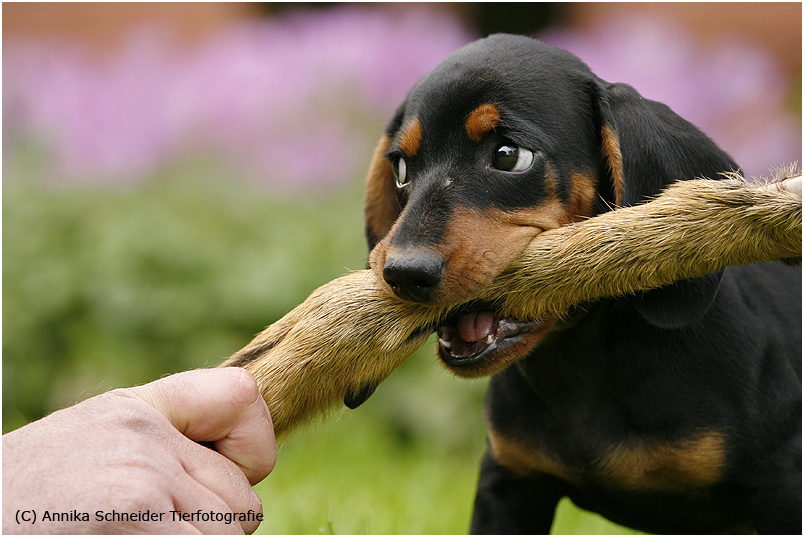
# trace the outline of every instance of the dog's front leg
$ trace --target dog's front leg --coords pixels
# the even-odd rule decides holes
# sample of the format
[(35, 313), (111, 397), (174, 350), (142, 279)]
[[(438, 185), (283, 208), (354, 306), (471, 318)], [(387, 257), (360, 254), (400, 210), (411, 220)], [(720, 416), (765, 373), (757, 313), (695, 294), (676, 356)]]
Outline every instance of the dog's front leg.
[(488, 451), (482, 461), (478, 488), (470, 530), (474, 534), (549, 534), (557, 505), (563, 494), (563, 483), (555, 477), (543, 474), (532, 474), (525, 476), (518, 476), (498, 463)]
[(352, 408), (361, 404), (384, 379), (426, 340), (440, 314), (438, 310), (415, 304), (404, 304), (384, 290), (369, 271), (357, 271), (329, 282), (310, 295), (307, 300), (256, 336), (253, 341), (229, 358), (222, 366), (244, 367), (254, 375), (269, 408), (277, 438), (281, 438), (294, 427), (342, 403)]

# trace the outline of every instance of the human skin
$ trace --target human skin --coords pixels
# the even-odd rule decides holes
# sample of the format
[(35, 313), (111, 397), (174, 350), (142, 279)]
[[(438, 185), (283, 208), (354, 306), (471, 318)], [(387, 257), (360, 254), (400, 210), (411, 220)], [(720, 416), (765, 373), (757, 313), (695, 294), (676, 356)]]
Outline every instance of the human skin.
[[(145, 533), (152, 534), (185, 533), (237, 534), (254, 532), (262, 518), (262, 502), (251, 486), (267, 476), (275, 464), (275, 443), (270, 415), (252, 374), (240, 368), (196, 370), (173, 375), (138, 387), (113, 390), (52, 414), (3, 436), (3, 533)], [(250, 513), (249, 521), (227, 523), (193, 516), (190, 522), (176, 516), (175, 512), (194, 513), (198, 511), (217, 514)], [(112, 513), (163, 515), (156, 521), (98, 521), (97, 512)], [(45, 511), (51, 514), (67, 513), (66, 521), (46, 520)], [(32, 525), (33, 511), (38, 519)]]

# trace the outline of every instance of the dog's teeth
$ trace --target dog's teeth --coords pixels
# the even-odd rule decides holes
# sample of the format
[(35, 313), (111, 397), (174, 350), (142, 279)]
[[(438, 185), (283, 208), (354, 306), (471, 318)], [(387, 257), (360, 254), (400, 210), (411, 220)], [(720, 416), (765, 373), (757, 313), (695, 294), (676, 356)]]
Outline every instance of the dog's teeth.
[(486, 339), (486, 344), (491, 345), (494, 341), (492, 334), (489, 334)]
[(441, 338), (439, 338), (439, 341), (442, 346), (447, 349), (451, 349), (451, 345), (450, 342), (445, 340)]

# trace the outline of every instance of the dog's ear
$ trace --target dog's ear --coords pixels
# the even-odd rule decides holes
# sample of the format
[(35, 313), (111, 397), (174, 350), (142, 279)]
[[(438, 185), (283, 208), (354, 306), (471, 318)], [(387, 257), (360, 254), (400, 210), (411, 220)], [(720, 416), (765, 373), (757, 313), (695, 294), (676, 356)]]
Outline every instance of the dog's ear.
[(400, 214), (400, 208), (396, 196), (395, 180), (391, 163), (384, 157), (391, 144), (391, 138), (385, 134), (379, 141), (374, 151), (367, 176), (365, 196), (365, 232), (370, 252), (374, 247), (389, 231)]
[(596, 79), (593, 84), (593, 96), (596, 119), (601, 138), (601, 153), (608, 175), (614, 203), (618, 206), (630, 206), (656, 195), (667, 185), (676, 181), (705, 177), (713, 179), (719, 179), (724, 172), (733, 172), (738, 170), (736, 163), (710, 139), (693, 125), (677, 115), (665, 105), (642, 97), (630, 86), (623, 84), (608, 84)]
[(396, 183), (391, 162), (386, 157), (395, 136), (401, 127), (407, 104), (407, 99), (398, 108), (386, 127), (385, 132), (376, 145), (367, 175), (365, 197), (365, 231), (369, 252), (386, 236), (399, 216), (402, 210), (397, 195)]
[(679, 329), (699, 321), (710, 307), (714, 299), (722, 278), (723, 270), (721, 270), (701, 277), (679, 281), (667, 286), (646, 292), (632, 299), (631, 303), (640, 316), (652, 325), (664, 329)]
[[(618, 207), (634, 205), (659, 194), (665, 186), (676, 181), (705, 177), (717, 180), (725, 172), (738, 171), (736, 163), (711, 140), (694, 126), (674, 113), (665, 105), (644, 98), (626, 84), (609, 84), (596, 80), (593, 91), (594, 107), (601, 139), (602, 173), (605, 178), (601, 190), (602, 197), (610, 204)], [(701, 318), (709, 308), (718, 290), (723, 272), (719, 271), (703, 277), (684, 281), (634, 297), (631, 302), (644, 319), (656, 326), (666, 328), (678, 328), (694, 322)]]

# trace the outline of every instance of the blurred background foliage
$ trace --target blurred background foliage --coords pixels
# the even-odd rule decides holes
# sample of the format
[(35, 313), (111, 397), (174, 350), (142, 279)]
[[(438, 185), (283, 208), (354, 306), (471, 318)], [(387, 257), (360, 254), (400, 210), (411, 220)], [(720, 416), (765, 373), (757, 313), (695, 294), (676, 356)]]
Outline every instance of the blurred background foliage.
[[(529, 3), (415, 4), (3, 4), (3, 429), (5, 433), (52, 411), (111, 388), (143, 383), (176, 371), (216, 365), (330, 279), (365, 266), (361, 185), (375, 139), (412, 84), (452, 50), (495, 30), (531, 34), (580, 55), (602, 79), (631, 83), (647, 97), (663, 101), (704, 130), (736, 158), (748, 175), (764, 174), (770, 166), (801, 159), (801, 7), (797, 4), (578, 4)], [(297, 435), (281, 448), (276, 471), (257, 488), (264, 500), (264, 533), (461, 533), (467, 530), (480, 456), (484, 449), (482, 402), (486, 382), (458, 380), (439, 368), (428, 344), (393, 374), (360, 409), (337, 413)], [(593, 534), (625, 531), (563, 502), (554, 532)]]

